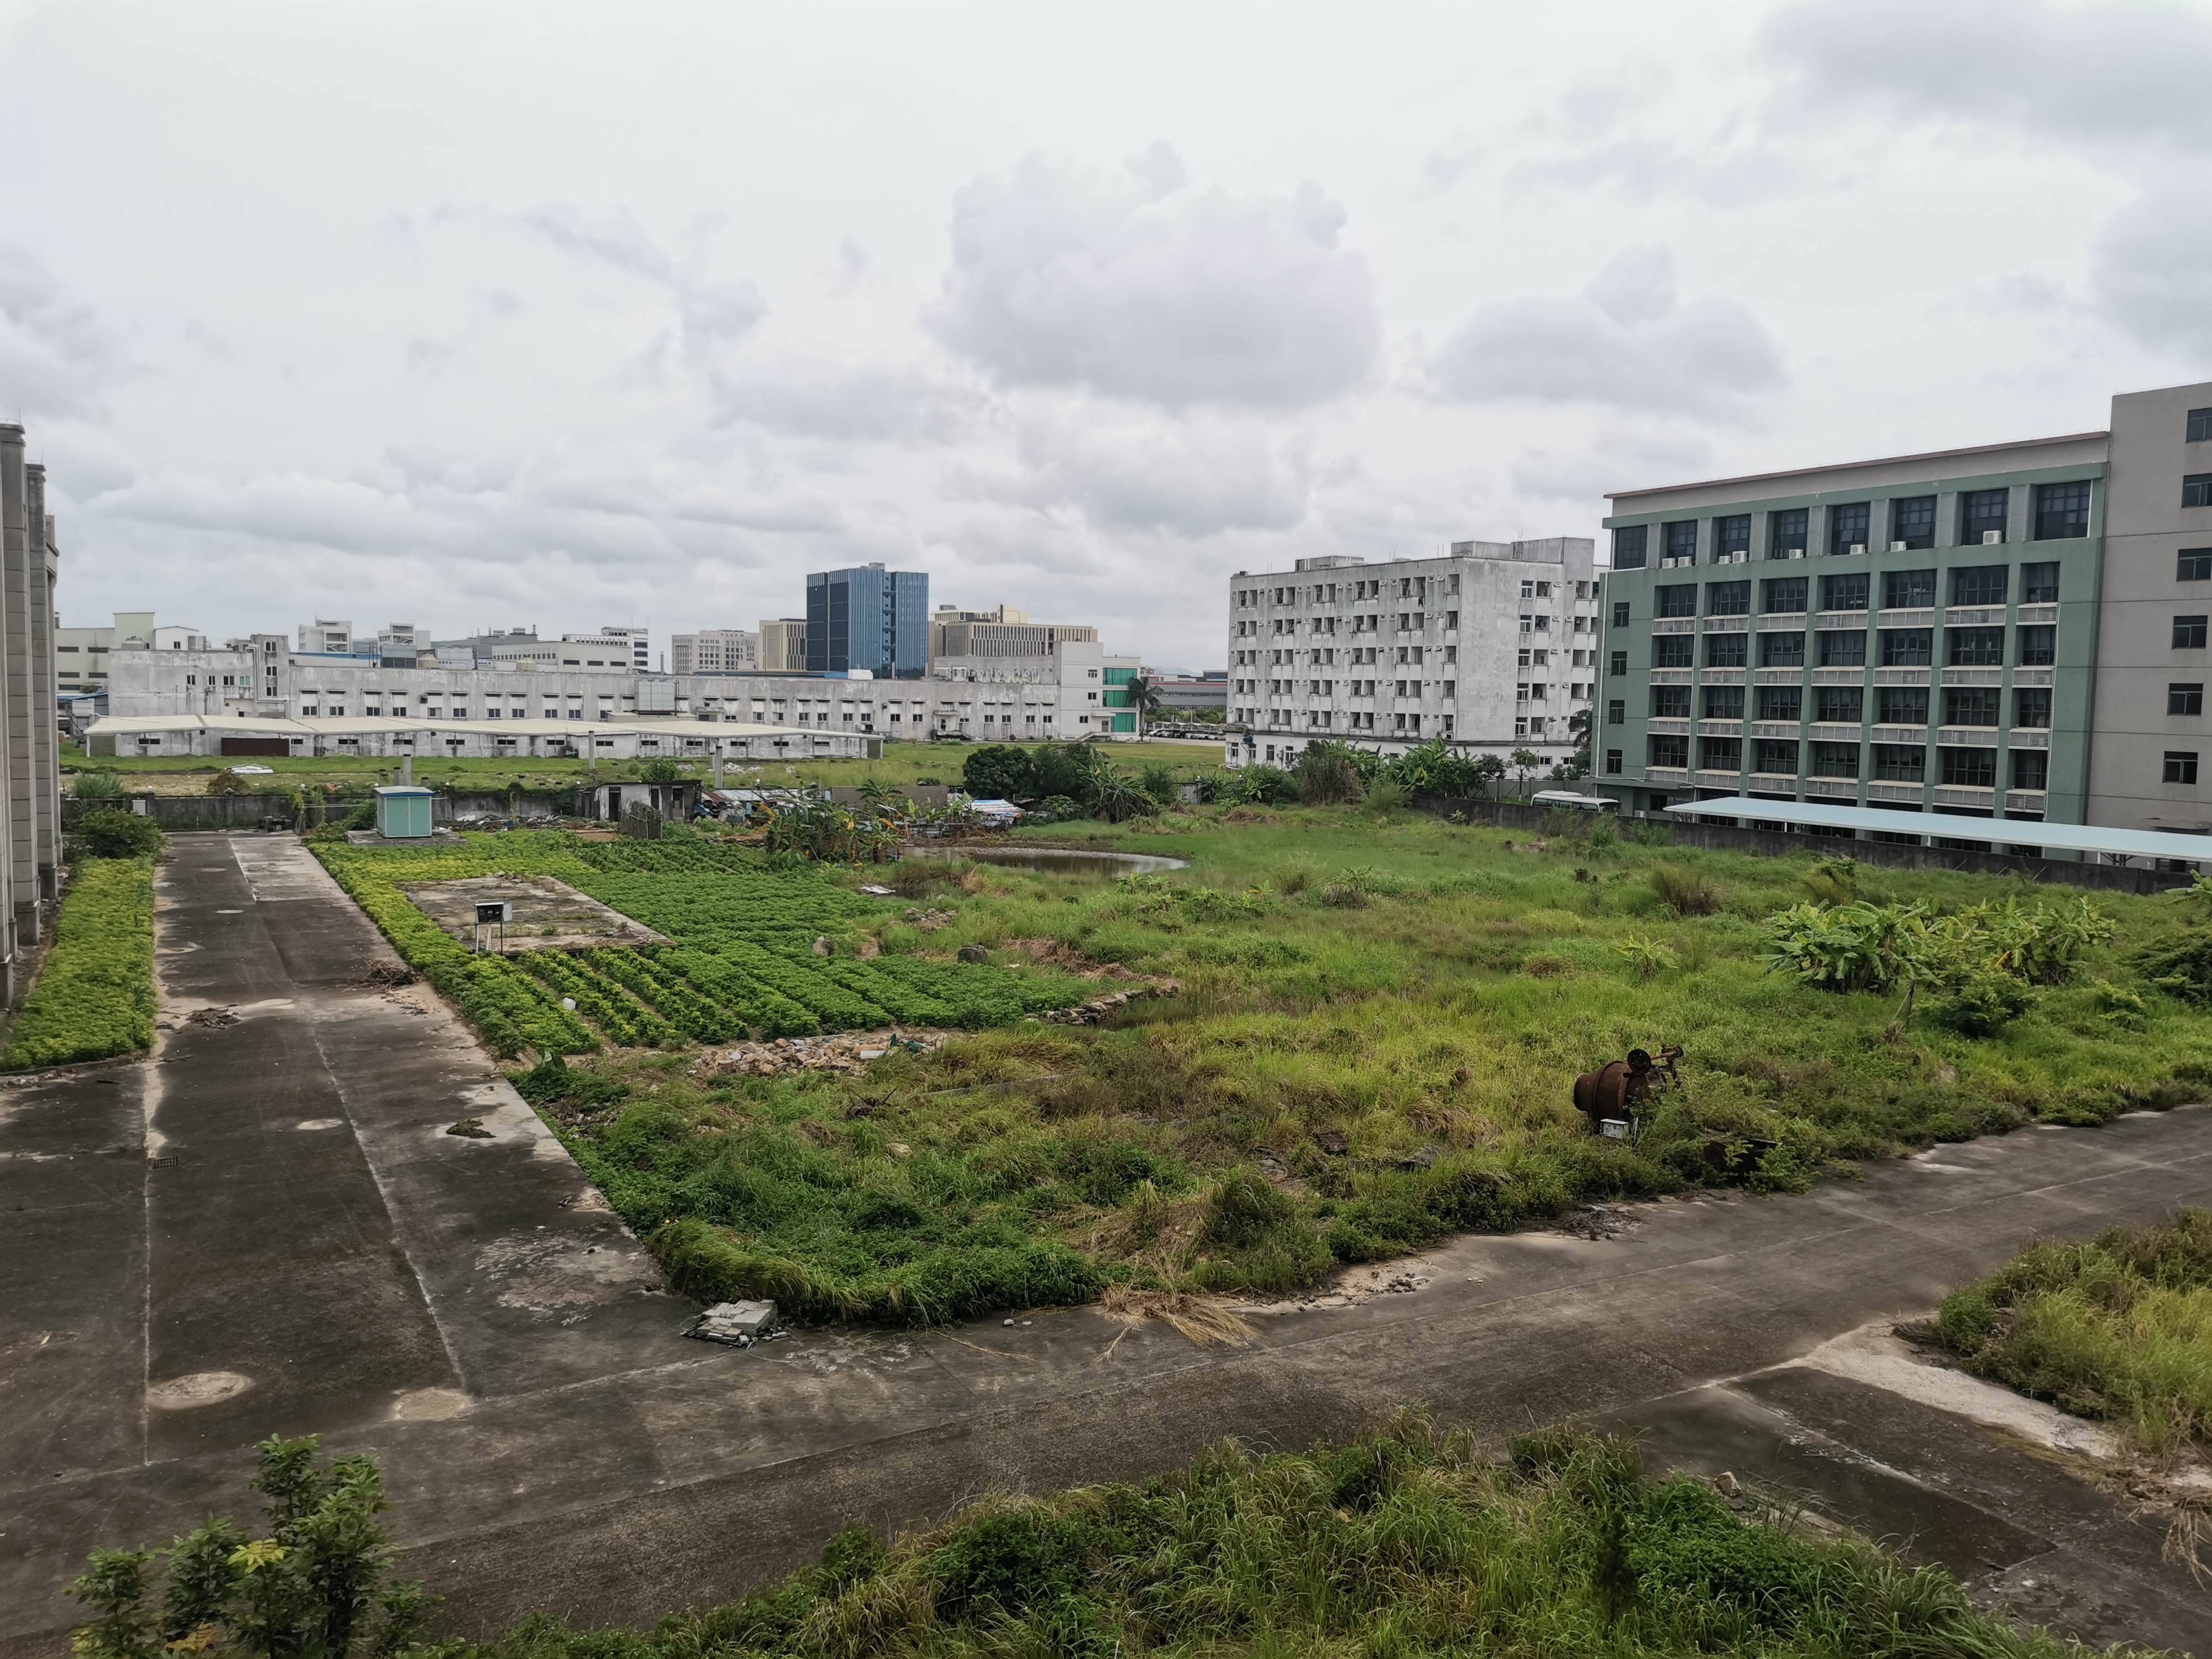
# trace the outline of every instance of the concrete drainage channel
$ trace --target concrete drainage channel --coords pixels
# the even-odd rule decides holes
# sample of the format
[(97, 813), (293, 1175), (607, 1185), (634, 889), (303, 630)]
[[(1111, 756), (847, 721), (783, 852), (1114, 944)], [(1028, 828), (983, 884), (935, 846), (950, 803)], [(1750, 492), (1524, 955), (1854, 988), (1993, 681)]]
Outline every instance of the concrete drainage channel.
[(1938, 1369), (1885, 1333), (2040, 1233), (2066, 1237), (2153, 1220), (2208, 1191), (2212, 1114), (2186, 1109), (2088, 1131), (2033, 1130), (1882, 1166), (1797, 1198), (1707, 1198), (1589, 1210), (1544, 1233), (1458, 1238), (1414, 1258), (1352, 1271), (1326, 1294), (1241, 1309), (1242, 1341), (1199, 1348), (1160, 1318), (1118, 1319), (1103, 1309), (1020, 1311), (935, 1333), (781, 1327), (761, 1306), (711, 1310), (659, 1290), (653, 1262), (436, 997), (365, 980), (381, 942), (296, 842), (256, 841), (242, 866), (222, 836), (179, 836), (158, 912), (166, 1025), (159, 1063), (38, 1079), (0, 1091), (0, 1210), (25, 1248), (0, 1248), (0, 1656), (52, 1654), (78, 1612), (58, 1591), (90, 1549), (173, 1537), (211, 1508), (250, 1515), (249, 1444), (270, 1432), (322, 1431), (331, 1452), (374, 1451), (386, 1468), (404, 1571), (443, 1594), (453, 1632), (485, 1634), (536, 1608), (628, 1627), (739, 1594), (814, 1559), (823, 1539), (855, 1516), (886, 1531), (943, 1516), (978, 1493), (1142, 1478), (1232, 1434), (1289, 1446), (1357, 1431), (1407, 1401), (1502, 1443), (1528, 1427), (1575, 1418), (1644, 1435), (1651, 1462), (1731, 1479), (1743, 1503), (1793, 1503), (1952, 1568), (1984, 1596), (2098, 1642), (2127, 1638), (2212, 1653), (2212, 1613), (2141, 1499), (2099, 1489), (2098, 1448), (2013, 1400)]

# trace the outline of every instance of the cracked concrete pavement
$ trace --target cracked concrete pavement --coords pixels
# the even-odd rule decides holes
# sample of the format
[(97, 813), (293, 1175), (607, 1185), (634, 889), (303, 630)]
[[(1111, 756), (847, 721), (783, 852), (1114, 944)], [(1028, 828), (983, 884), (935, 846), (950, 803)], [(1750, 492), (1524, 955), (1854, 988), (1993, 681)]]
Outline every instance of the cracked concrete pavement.
[[(659, 1291), (652, 1264), (469, 1035), (428, 991), (368, 986), (362, 969), (389, 951), (302, 847), (287, 836), (178, 835), (157, 890), (164, 1032), (155, 1056), (0, 1087), (0, 1656), (58, 1654), (74, 1610), (59, 1589), (89, 1548), (168, 1538), (211, 1509), (249, 1514), (248, 1446), (268, 1433), (321, 1432), (332, 1451), (374, 1450), (386, 1468), (405, 1569), (447, 1595), (449, 1627), (483, 1632), (536, 1607), (627, 1626), (737, 1594), (805, 1561), (848, 1518), (890, 1529), (943, 1517), (975, 1493), (1143, 1476), (1231, 1433), (1284, 1446), (1356, 1431), (1407, 1402), (1497, 1438), (1574, 1416), (1644, 1434), (1657, 1463), (1736, 1474), (1960, 1572), (1984, 1595), (2097, 1641), (2129, 1638), (2212, 1653), (2212, 1601), (2160, 1552), (2160, 1533), (1971, 1411), (1903, 1395), (1834, 1339), (1931, 1308), (1946, 1289), (2008, 1256), (2031, 1232), (2073, 1235), (2208, 1200), (2212, 1114), (2193, 1109), (1948, 1146), (1791, 1198), (1717, 1196), (1637, 1206), (1626, 1227), (1460, 1239), (1382, 1273), (1417, 1287), (1261, 1316), (1250, 1346), (1200, 1351), (1156, 1322), (1128, 1329), (1088, 1309), (933, 1333), (817, 1330), (744, 1352), (682, 1340), (691, 1304)], [(461, 1117), (481, 1118), (487, 1139), (445, 1133)]]

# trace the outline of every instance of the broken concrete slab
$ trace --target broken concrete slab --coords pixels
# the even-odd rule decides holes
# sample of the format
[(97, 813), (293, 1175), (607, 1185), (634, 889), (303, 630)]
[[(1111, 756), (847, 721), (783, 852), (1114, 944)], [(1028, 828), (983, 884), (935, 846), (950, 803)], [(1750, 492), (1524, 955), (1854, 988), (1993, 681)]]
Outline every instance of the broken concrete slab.
[(699, 1314), (687, 1325), (684, 1334), (695, 1339), (732, 1346), (746, 1346), (771, 1334), (777, 1323), (776, 1304), (772, 1301), (742, 1300), (718, 1303)]

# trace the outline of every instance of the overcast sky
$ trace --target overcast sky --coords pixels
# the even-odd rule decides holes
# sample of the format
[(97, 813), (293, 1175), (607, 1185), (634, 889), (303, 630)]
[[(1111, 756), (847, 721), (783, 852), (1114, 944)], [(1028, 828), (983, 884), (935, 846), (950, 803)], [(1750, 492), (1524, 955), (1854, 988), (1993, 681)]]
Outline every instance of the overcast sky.
[(1786, 4), (908, 3), (0, 3), (0, 413), (27, 422), (61, 520), (65, 622), (144, 607), (220, 637), (325, 616), (435, 629), (647, 623), (656, 636), (797, 612), (805, 571), (871, 561), (929, 572), (933, 600), (1099, 624), (1109, 647), (1170, 667), (1222, 664), (1227, 575), (1316, 553), (1420, 553), (1453, 538), (1595, 535), (1606, 489), (2102, 427), (2112, 392), (2212, 377), (2211, 0), (1805, 0)]

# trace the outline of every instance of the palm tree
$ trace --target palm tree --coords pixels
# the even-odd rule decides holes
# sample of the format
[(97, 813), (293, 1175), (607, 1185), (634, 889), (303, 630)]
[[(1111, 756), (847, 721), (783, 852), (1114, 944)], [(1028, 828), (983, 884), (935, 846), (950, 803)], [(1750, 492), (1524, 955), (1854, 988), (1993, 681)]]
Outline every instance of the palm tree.
[(1132, 677), (1126, 688), (1131, 706), (1138, 711), (1141, 721), (1150, 720), (1164, 704), (1156, 683), (1141, 673)]

